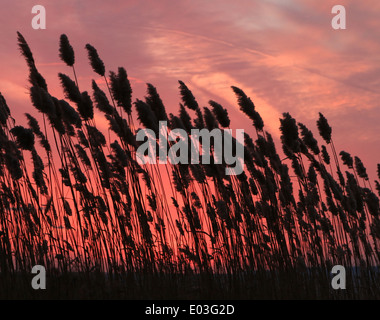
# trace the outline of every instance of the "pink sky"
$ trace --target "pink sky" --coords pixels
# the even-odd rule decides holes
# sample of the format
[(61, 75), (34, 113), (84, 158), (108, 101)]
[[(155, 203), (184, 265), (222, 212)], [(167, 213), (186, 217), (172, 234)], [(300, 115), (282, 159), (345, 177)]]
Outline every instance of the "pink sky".
[[(58, 55), (59, 36), (65, 32), (76, 52), (76, 65), (81, 90), (91, 91), (91, 79), (100, 79), (91, 69), (84, 46), (89, 43), (96, 47), (108, 70), (116, 71), (119, 66), (125, 66), (133, 86), (134, 98), (143, 98), (147, 82), (155, 85), (169, 111), (176, 114), (180, 100), (177, 80), (183, 80), (192, 91), (201, 106), (206, 106), (209, 99), (213, 99), (228, 108), (234, 129), (243, 128), (252, 133), (249, 121), (238, 109), (231, 85), (240, 87), (251, 97), (264, 120), (267, 130), (278, 137), (281, 113), (287, 112), (311, 129), (320, 142), (316, 127), (318, 112), (323, 112), (333, 129), (333, 138), (338, 151), (344, 150), (363, 159), (373, 182), (375, 178), (376, 164), (380, 162), (380, 97), (378, 88), (380, 84), (380, 2), (373, 0), (361, 1), (345, 0), (340, 3), (335, 1), (302, 0), (231, 0), (158, 0), (88, 1), (82, 0), (50, 1), (4, 0), (2, 4), (0, 39), (0, 89), (18, 123), (24, 123), (23, 113), (28, 112), (37, 115), (28, 98), (27, 67), (17, 48), (16, 31), (20, 31), (29, 43), (40, 72), (47, 80), (49, 91), (58, 97), (63, 98), (57, 75), (59, 71), (72, 76), (71, 70), (60, 61)], [(331, 8), (337, 4), (343, 4), (347, 12), (347, 29), (338, 31), (331, 28)], [(33, 30), (31, 8), (37, 4), (44, 5), (47, 13), (47, 30)]]

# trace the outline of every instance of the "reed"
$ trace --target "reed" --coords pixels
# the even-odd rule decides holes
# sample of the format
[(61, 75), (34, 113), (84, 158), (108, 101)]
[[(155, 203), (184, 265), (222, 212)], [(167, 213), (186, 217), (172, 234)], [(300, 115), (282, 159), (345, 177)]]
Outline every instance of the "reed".
[[(124, 288), (122, 297), (130, 297), (125, 288), (142, 297), (156, 297), (154, 288), (161, 287), (162, 296), (176, 298), (198, 297), (247, 298), (267, 297), (272, 298), (355, 298), (380, 297), (379, 272), (380, 211), (379, 206), (380, 184), (375, 180), (376, 194), (373, 190), (366, 169), (360, 158), (341, 150), (339, 160), (333, 141), (332, 130), (326, 118), (320, 113), (317, 122), (319, 134), (327, 145), (331, 145), (331, 154), (304, 124), (298, 122), (287, 112), (279, 122), (282, 152), (278, 152), (275, 144), (252, 100), (240, 88), (232, 87), (241, 111), (252, 120), (256, 141), (246, 132), (244, 141), (245, 171), (239, 176), (227, 176), (224, 171), (228, 164), (139, 164), (136, 159), (136, 134), (142, 128), (152, 129), (158, 138), (158, 121), (169, 121), (169, 129), (182, 128), (191, 135), (191, 129), (230, 128), (231, 124), (227, 109), (211, 99), (208, 106), (201, 109), (194, 95), (184, 82), (179, 81), (181, 102), (177, 115), (168, 112), (155, 87), (148, 83), (146, 97), (132, 99), (133, 92), (125, 68), (108, 72), (96, 49), (88, 43), (85, 47), (94, 72), (106, 80), (106, 91), (94, 79), (91, 83), (92, 93), (80, 90), (74, 67), (74, 50), (65, 34), (60, 37), (59, 56), (74, 72), (75, 81), (62, 72), (58, 74), (66, 100), (59, 100), (50, 94), (43, 76), (39, 73), (32, 53), (24, 37), (18, 32), (18, 45), (29, 69), (30, 97), (36, 111), (26, 114), (28, 128), (15, 124), (3, 94), (0, 98), (0, 277), (11, 295), (13, 290), (7, 279), (22, 279), (35, 263), (47, 267), (55, 289), (53, 296), (65, 287), (64, 279), (74, 279), (89, 286), (95, 276), (98, 286)], [(347, 266), (348, 282), (353, 286), (344, 295), (329, 288), (331, 266), (338, 264)], [(94, 121), (94, 114), (99, 112), (109, 121), (108, 133), (101, 132)], [(133, 120), (140, 122), (141, 128), (134, 125)], [(76, 287), (68, 285), (66, 292)], [(377, 169), (380, 180), (380, 163)]]

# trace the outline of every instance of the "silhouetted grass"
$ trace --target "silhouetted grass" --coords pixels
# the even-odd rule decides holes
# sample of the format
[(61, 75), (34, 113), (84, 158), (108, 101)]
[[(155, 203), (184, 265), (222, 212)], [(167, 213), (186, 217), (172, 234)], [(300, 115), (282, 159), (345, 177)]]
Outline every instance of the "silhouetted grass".
[[(227, 128), (231, 126), (228, 110), (215, 101), (209, 101), (211, 108), (200, 108), (196, 99), (186, 84), (179, 80), (181, 103), (177, 116), (167, 111), (155, 87), (148, 83), (146, 97), (132, 100), (132, 89), (125, 68), (109, 72), (93, 46), (86, 44), (91, 67), (107, 82), (104, 91), (94, 79), (91, 83), (92, 92), (80, 91), (75, 69), (74, 51), (65, 35), (60, 38), (59, 57), (73, 70), (74, 80), (64, 73), (58, 74), (66, 101), (52, 96), (42, 75), (38, 72), (32, 52), (23, 36), (18, 32), (18, 44), (29, 68), (30, 98), (39, 115), (27, 114), (28, 127), (15, 125), (5, 98), (0, 96), (0, 261), (3, 298), (161, 298), (270, 299), (293, 298), (379, 298), (379, 251), (380, 228), (379, 213), (380, 184), (377, 180), (373, 189), (365, 167), (360, 158), (343, 151), (338, 154), (333, 143), (332, 127), (321, 113), (316, 124), (325, 144), (320, 146), (310, 130), (286, 112), (279, 121), (282, 153), (278, 153), (274, 142), (253, 102), (240, 88), (232, 87), (240, 108), (253, 122), (253, 134), (244, 133), (245, 170), (241, 175), (229, 176), (224, 172), (228, 164), (155, 164), (140, 165), (136, 159), (136, 151), (140, 142), (136, 141), (137, 128), (133, 121), (137, 119), (144, 128), (149, 128), (158, 135), (158, 121), (168, 121), (169, 130), (180, 128), (191, 134), (191, 128), (204, 129)], [(30, 288), (30, 269), (38, 263), (47, 268), (49, 289), (39, 294)], [(331, 290), (331, 267), (338, 264), (347, 267), (347, 291)], [(104, 115), (109, 124), (109, 132), (101, 132), (95, 123), (95, 113)]]

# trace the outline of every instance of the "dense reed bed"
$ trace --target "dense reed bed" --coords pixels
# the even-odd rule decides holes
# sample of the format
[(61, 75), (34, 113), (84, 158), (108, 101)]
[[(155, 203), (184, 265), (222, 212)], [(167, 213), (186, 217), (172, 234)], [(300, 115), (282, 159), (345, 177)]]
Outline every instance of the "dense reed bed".
[[(282, 144), (280, 153), (252, 101), (240, 88), (232, 87), (241, 111), (252, 120), (252, 130), (244, 135), (244, 172), (239, 175), (225, 175), (226, 164), (150, 164), (142, 165), (136, 160), (138, 120), (141, 126), (157, 132), (158, 121), (168, 121), (169, 131), (179, 127), (191, 135), (191, 129), (230, 129), (229, 111), (215, 101), (209, 101), (209, 106), (201, 108), (187, 85), (179, 80), (180, 106), (177, 114), (168, 113), (155, 87), (148, 83), (145, 98), (134, 99), (126, 70), (108, 71), (95, 48), (89, 44), (85, 46), (95, 79), (104, 79), (104, 86), (93, 80), (91, 84), (91, 92), (81, 91), (76, 75), (74, 50), (65, 34), (60, 37), (59, 57), (69, 67), (58, 74), (65, 99), (58, 99), (50, 93), (45, 79), (38, 71), (32, 52), (23, 36), (18, 32), (18, 44), (29, 70), (30, 98), (35, 110), (25, 114), (28, 126), (16, 125), (4, 96), (0, 96), (0, 271), (4, 288), (3, 295), (36, 297), (48, 293), (52, 297), (201, 298), (379, 298), (379, 246), (380, 235), (379, 204), (380, 186), (379, 181), (371, 181), (361, 160), (345, 151), (336, 151), (330, 124), (322, 114), (316, 119), (320, 138), (324, 144), (320, 146), (310, 130), (286, 112), (279, 122)], [(37, 264), (45, 266), (51, 286), (45, 293), (38, 293), (29, 288), (31, 268)], [(342, 264), (347, 269), (347, 291), (331, 290), (331, 267)], [(106, 133), (97, 128), (94, 114), (101, 114), (110, 124)], [(23, 283), (16, 295), (14, 283)], [(213, 147), (210, 158), (215, 160)], [(79, 282), (83, 288), (76, 291)]]

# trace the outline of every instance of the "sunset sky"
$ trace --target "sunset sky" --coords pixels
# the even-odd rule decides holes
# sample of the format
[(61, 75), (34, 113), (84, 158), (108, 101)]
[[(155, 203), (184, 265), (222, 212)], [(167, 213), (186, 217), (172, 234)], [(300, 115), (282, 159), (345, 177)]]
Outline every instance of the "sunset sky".
[[(250, 122), (239, 110), (231, 86), (237, 86), (250, 96), (264, 120), (266, 130), (279, 138), (279, 119), (283, 112), (288, 112), (298, 121), (307, 125), (321, 143), (316, 127), (319, 111), (325, 115), (333, 129), (333, 138), (338, 151), (343, 150), (361, 158), (370, 174), (371, 181), (375, 180), (376, 164), (380, 162), (380, 18), (380, 2), (373, 0), (360, 1), (352, 0), (337, 1), (299, 0), (205, 0), (147, 0), (93, 1), (75, 0), (57, 1), (3, 0), (2, 7), (0, 37), (0, 91), (6, 99), (16, 121), (21, 124), (25, 122), (24, 112), (37, 114), (30, 102), (28, 94), (27, 67), (18, 50), (16, 31), (20, 31), (29, 43), (36, 61), (37, 68), (47, 81), (50, 93), (63, 98), (57, 75), (59, 71), (72, 77), (72, 70), (59, 60), (58, 53), (59, 35), (66, 33), (76, 53), (76, 68), (81, 89), (90, 91), (91, 79), (102, 81), (92, 70), (88, 62), (85, 44), (90, 43), (96, 48), (108, 71), (116, 71), (119, 66), (125, 67), (132, 84), (134, 99), (144, 97), (147, 83), (153, 83), (170, 112), (177, 113), (179, 101), (178, 80), (182, 80), (192, 91), (201, 106), (206, 106), (211, 98), (229, 109), (232, 129), (243, 128), (253, 133)], [(347, 13), (347, 30), (335, 30), (331, 28), (332, 7), (338, 4), (344, 5)], [(47, 30), (34, 30), (31, 25), (33, 5), (45, 5), (47, 20)]]

